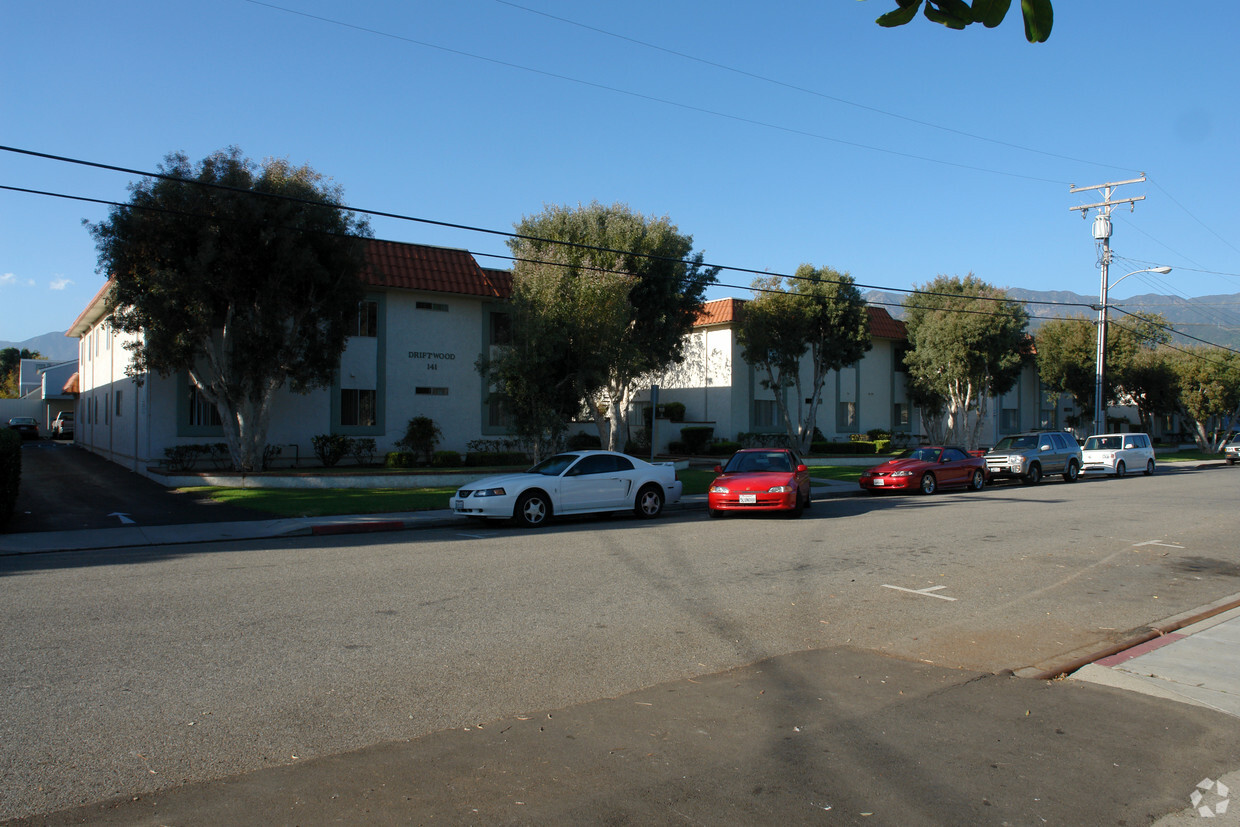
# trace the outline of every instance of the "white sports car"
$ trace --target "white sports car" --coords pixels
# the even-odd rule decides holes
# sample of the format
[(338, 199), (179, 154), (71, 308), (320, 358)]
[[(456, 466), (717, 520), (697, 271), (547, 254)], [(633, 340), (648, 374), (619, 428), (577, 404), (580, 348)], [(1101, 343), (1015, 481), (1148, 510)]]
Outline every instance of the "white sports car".
[(639, 517), (652, 518), (660, 514), (665, 503), (677, 503), (681, 497), (682, 483), (676, 479), (673, 463), (649, 463), (618, 452), (594, 450), (566, 452), (554, 455), (524, 472), (488, 477), (473, 482), (457, 491), (452, 501), (453, 512), (464, 516), (511, 519), (526, 527), (539, 526), (556, 515), (622, 511), (632, 509)]

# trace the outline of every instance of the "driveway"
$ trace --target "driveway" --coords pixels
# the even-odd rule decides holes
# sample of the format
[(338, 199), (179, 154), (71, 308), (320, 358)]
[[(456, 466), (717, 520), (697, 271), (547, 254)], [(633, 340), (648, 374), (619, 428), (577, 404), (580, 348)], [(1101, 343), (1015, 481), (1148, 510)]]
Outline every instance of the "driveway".
[(149, 525), (167, 525), (268, 519), (270, 515), (217, 503), (201, 495), (171, 491), (140, 475), (70, 443), (40, 440), (23, 444), (21, 484), (14, 513), (5, 531), (11, 533), (110, 528), (128, 524)]

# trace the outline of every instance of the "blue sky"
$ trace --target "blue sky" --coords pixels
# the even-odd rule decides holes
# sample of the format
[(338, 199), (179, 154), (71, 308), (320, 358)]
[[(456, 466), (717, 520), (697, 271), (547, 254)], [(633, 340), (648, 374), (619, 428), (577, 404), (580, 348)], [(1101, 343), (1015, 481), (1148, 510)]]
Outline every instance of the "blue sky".
[[(803, 261), (848, 272), (861, 284), (905, 290), (944, 274), (974, 274), (998, 286), (1098, 294), (1097, 254), (1088, 223), (1069, 208), (1102, 199), (1069, 189), (1148, 176), (1116, 194), (1147, 199), (1114, 214), (1112, 278), (1155, 264), (1175, 267), (1169, 276), (1136, 275), (1113, 288), (1112, 300), (1155, 291), (1188, 297), (1240, 293), (1240, 201), (1237, 176), (1240, 3), (1210, 0), (1173, 15), (1154, 0), (1060, 0), (1050, 42), (1026, 44), (1017, 11), (996, 30), (950, 31), (921, 19), (893, 31), (872, 23), (894, 0), (790, 0), (729, 4), (669, 0), (596, 3), (549, 0), (454, 0), (450, 3), (209, 0), (23, 3), (3, 0), (6, 49), (0, 93), (0, 145), (151, 171), (168, 152), (184, 151), (193, 161), (233, 143), (253, 158), (286, 157), (332, 176), (355, 207), (502, 231), (546, 205), (620, 201), (648, 215), (668, 215), (712, 263), (789, 274)], [(0, 340), (16, 341), (68, 327), (104, 282), (84, 219), (97, 222), (107, 213), (96, 204), (0, 190)], [(0, 185), (123, 202), (131, 176), (0, 151)], [(484, 266), (505, 267), (503, 238), (408, 221), (375, 219), (376, 237), (470, 249)], [(746, 296), (753, 274), (725, 271), (709, 297)]]

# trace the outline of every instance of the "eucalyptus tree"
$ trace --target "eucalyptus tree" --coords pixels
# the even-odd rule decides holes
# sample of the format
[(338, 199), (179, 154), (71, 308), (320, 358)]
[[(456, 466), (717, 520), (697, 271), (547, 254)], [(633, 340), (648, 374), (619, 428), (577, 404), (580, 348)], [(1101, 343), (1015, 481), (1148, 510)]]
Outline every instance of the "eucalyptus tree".
[(234, 467), (245, 471), (261, 468), (273, 396), (283, 386), (300, 393), (330, 385), (351, 330), (357, 323), (368, 224), (340, 206), (342, 189), (311, 168), (275, 158), (256, 164), (233, 147), (212, 153), (194, 166), (182, 152), (167, 155), (156, 176), (132, 184), (129, 203), (111, 208), (108, 219), (88, 227), (97, 242), (100, 270), (112, 280), (106, 303), (114, 329), (139, 335), (127, 346), (132, 352), (128, 373), (141, 379), (150, 372), (166, 375), (184, 371), (195, 388), (218, 410)]
[(989, 398), (1003, 394), (1015, 386), (1028, 350), (1027, 310), (1003, 291), (969, 274), (963, 279), (957, 276), (940, 276), (905, 299), (905, 321), (910, 347), (905, 359), (909, 379), (919, 397), (943, 399), (946, 440), (975, 448)]
[[(691, 330), (708, 285), (714, 282), (719, 268), (704, 266), (702, 253), (692, 253), (692, 236), (681, 233), (668, 217), (650, 218), (621, 204), (607, 206), (594, 202), (585, 207), (547, 206), (541, 213), (521, 219), (509, 244), (516, 261), (513, 271), (514, 304), (527, 304), (514, 315), (513, 338), (519, 347), (542, 351), (527, 340), (534, 335), (546, 335), (564, 349), (552, 358), (566, 362), (559, 378), (574, 374), (583, 402), (594, 415), (605, 444), (614, 449), (622, 448), (628, 433), (627, 409), (645, 379), (682, 360), (684, 339)], [(545, 326), (528, 327), (524, 320), (538, 316), (537, 306), (553, 302), (562, 302), (582, 314), (578, 324), (569, 324), (569, 329), (592, 329), (588, 335), (566, 340), (562, 334)], [(547, 268), (559, 273), (555, 290), (525, 290), (525, 282), (548, 277)], [(607, 295), (600, 317), (594, 318), (589, 295)], [(623, 295), (623, 312), (616, 315), (610, 301)]]
[[(990, 29), (1002, 23), (1010, 7), (1011, 0), (974, 0), (970, 3), (965, 0), (924, 0), (924, 16), (931, 21), (952, 29), (961, 30), (975, 23), (980, 23)], [(1049, 37), (1053, 23), (1053, 8), (1051, 0), (1020, 0), (1026, 39), (1031, 43), (1045, 42)], [(923, 5), (923, 0), (896, 0), (897, 8), (880, 16), (876, 21), (881, 27), (897, 27), (911, 22)]]
[[(753, 281), (755, 297), (744, 305), (737, 334), (744, 359), (763, 373), (762, 386), (772, 390), (792, 448), (805, 455), (811, 444), (823, 388), (830, 372), (855, 363), (871, 348), (867, 310), (852, 277), (827, 267), (817, 268), (803, 263), (791, 278), (765, 277)], [(788, 403), (786, 390), (791, 390), (795, 408)]]
[(1240, 354), (1214, 346), (1196, 346), (1177, 350), (1171, 362), (1177, 377), (1180, 414), (1192, 423), (1194, 438), (1199, 448), (1206, 453), (1217, 453), (1240, 422)]

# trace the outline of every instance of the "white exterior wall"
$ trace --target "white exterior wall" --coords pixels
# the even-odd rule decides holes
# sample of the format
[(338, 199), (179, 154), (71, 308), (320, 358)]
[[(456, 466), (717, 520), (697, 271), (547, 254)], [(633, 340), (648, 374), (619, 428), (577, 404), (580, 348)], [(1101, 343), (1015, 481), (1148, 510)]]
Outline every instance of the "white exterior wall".
[(145, 390), (138, 387), (136, 381), (125, 374), (133, 356), (123, 345), (138, 339), (135, 334), (118, 333), (105, 321), (93, 326), (79, 341), (79, 397), (75, 417), (74, 442), (129, 468), (137, 468), (145, 459), (142, 453)]

